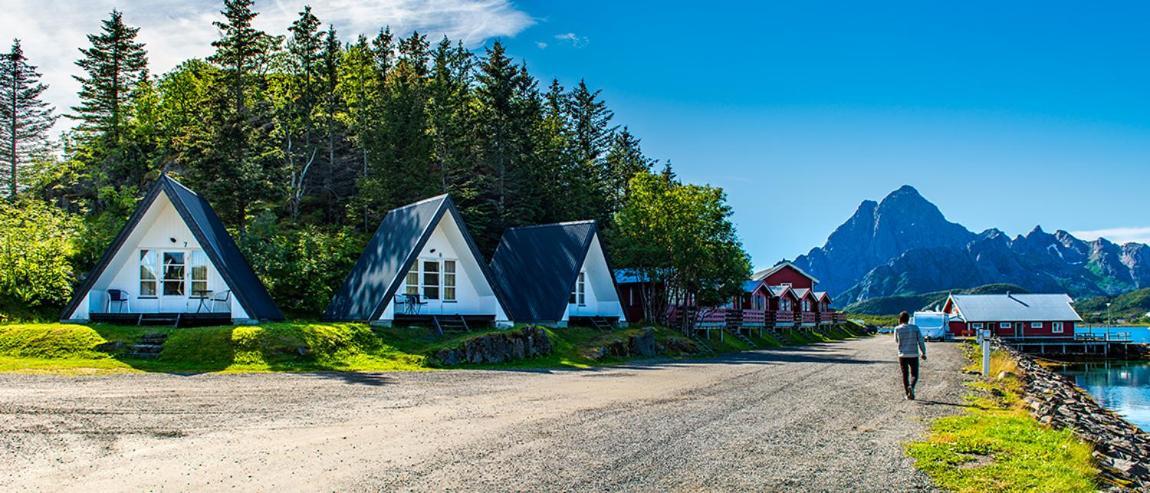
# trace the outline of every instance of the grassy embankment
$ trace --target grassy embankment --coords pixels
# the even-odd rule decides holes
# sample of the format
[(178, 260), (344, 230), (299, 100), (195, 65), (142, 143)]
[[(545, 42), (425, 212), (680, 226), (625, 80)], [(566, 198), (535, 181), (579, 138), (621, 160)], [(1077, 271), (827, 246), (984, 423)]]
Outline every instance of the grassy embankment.
[[(423, 328), (397, 328), (375, 331), (363, 324), (300, 323), (267, 324), (258, 326), (230, 326), (176, 329), (150, 327), (146, 328), (101, 325), (39, 324), (0, 325), (0, 371), (72, 373), (96, 373), (146, 371), (184, 373), (286, 371), (417, 371), (431, 368), (428, 356), (441, 348), (456, 347), (467, 339), (488, 333), (484, 330), (442, 338)], [(595, 360), (591, 356), (597, 348), (639, 333), (640, 328), (601, 332), (593, 329), (573, 328), (548, 330), (554, 349), (553, 355), (497, 366), (501, 368), (577, 368), (622, 361), (618, 359)], [(169, 336), (158, 359), (135, 359), (126, 356), (123, 351), (110, 353), (95, 349), (102, 344), (119, 342), (129, 346), (145, 333), (164, 333)], [(856, 335), (848, 330), (836, 329), (825, 334), (793, 335), (780, 339), (751, 337), (757, 347), (766, 348), (842, 339)], [(722, 353), (753, 349), (734, 337), (726, 336), (722, 342), (716, 337), (707, 343), (714, 351)], [(685, 338), (675, 331), (658, 327), (655, 338), (663, 342)]]
[[(992, 356), (991, 375), (999, 375), (987, 381), (980, 380), (970, 383), (971, 394), (966, 397), (968, 408), (962, 414), (938, 419), (932, 423), (930, 435), (923, 441), (907, 445), (907, 454), (916, 460), (917, 467), (925, 472), (942, 488), (960, 492), (1015, 491), (1070, 492), (1097, 490), (1094, 480), (1098, 472), (1092, 462), (1090, 445), (1078, 439), (1069, 430), (1055, 430), (1041, 424), (1029, 414), (1022, 399), (1022, 383), (1018, 376), (1018, 365), (1008, 354), (996, 352)], [(977, 371), (982, 362), (973, 362), (977, 355), (973, 345), (967, 345), (967, 353), (972, 362), (966, 371)]]

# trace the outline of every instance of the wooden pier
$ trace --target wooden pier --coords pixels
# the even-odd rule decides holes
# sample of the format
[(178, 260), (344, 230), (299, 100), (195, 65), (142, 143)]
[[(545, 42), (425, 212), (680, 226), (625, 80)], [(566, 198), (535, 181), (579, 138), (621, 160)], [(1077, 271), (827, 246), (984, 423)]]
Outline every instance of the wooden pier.
[(1101, 334), (1085, 333), (1077, 334), (1073, 337), (1050, 338), (1034, 337), (1000, 337), (1001, 342), (1029, 354), (1051, 357), (1092, 358), (1133, 358), (1150, 354), (1150, 344), (1132, 341), (1131, 332), (1115, 331)]

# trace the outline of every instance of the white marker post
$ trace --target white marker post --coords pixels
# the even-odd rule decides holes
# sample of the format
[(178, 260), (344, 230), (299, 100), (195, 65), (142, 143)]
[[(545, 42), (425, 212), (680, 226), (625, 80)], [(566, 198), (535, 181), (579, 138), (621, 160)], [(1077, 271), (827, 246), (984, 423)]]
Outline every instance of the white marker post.
[(990, 337), (990, 330), (982, 329), (979, 333), (979, 337), (982, 348), (982, 374), (984, 378), (989, 378), (991, 356)]

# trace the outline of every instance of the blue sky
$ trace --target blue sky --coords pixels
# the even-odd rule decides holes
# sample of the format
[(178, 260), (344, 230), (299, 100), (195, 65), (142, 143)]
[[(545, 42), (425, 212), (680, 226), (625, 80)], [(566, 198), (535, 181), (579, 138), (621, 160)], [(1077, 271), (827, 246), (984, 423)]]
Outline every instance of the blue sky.
[[(865, 199), (878, 199), (903, 184), (913, 185), (952, 219), (976, 231), (996, 226), (1014, 235), (1038, 225), (1125, 240), (1150, 241), (1147, 189), (1150, 179), (1150, 31), (1145, 26), (1150, 4), (1110, 2), (1100, 5), (1058, 1), (964, 2), (757, 2), (671, 5), (665, 2), (587, 0), (576, 2), (481, 0), (320, 0), (311, 2), (319, 16), (349, 36), (390, 24), (400, 33), (412, 29), (451, 35), (477, 49), (499, 38), (541, 78), (557, 77), (568, 86), (583, 78), (603, 92), (618, 120), (640, 136), (649, 155), (672, 162), (683, 179), (726, 188), (744, 244), (758, 267), (796, 256), (821, 243)], [(112, 5), (122, 9), (149, 45), (155, 73), (164, 71), (183, 58), (208, 54), (219, 1), (93, 0), (80, 10), (67, 0), (12, 0), (0, 30), (24, 38), (26, 50), (45, 72), (59, 107), (69, 104), (75, 89), (69, 79), (76, 49)], [(256, 1), (266, 30), (283, 32), (303, 1)]]

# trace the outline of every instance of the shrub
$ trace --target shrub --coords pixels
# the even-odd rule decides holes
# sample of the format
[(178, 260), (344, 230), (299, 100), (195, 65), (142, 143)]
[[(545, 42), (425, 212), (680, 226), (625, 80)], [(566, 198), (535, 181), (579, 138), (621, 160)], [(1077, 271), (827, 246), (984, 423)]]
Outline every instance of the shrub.
[(75, 251), (75, 244), (80, 226), (78, 219), (66, 212), (39, 201), (25, 200), (12, 204), (0, 204), (0, 301), (7, 305), (25, 306), (33, 308), (59, 306), (67, 301), (71, 293), (74, 274), (71, 261)]
[(246, 235), (239, 242), (253, 268), (258, 274), (281, 309), (290, 314), (309, 318), (316, 317), (322, 313), (360, 254), (365, 242), (362, 236), (344, 231), (328, 231), (312, 226), (306, 226), (298, 229), (280, 230), (274, 221), (274, 217), (262, 217), (256, 220)]

